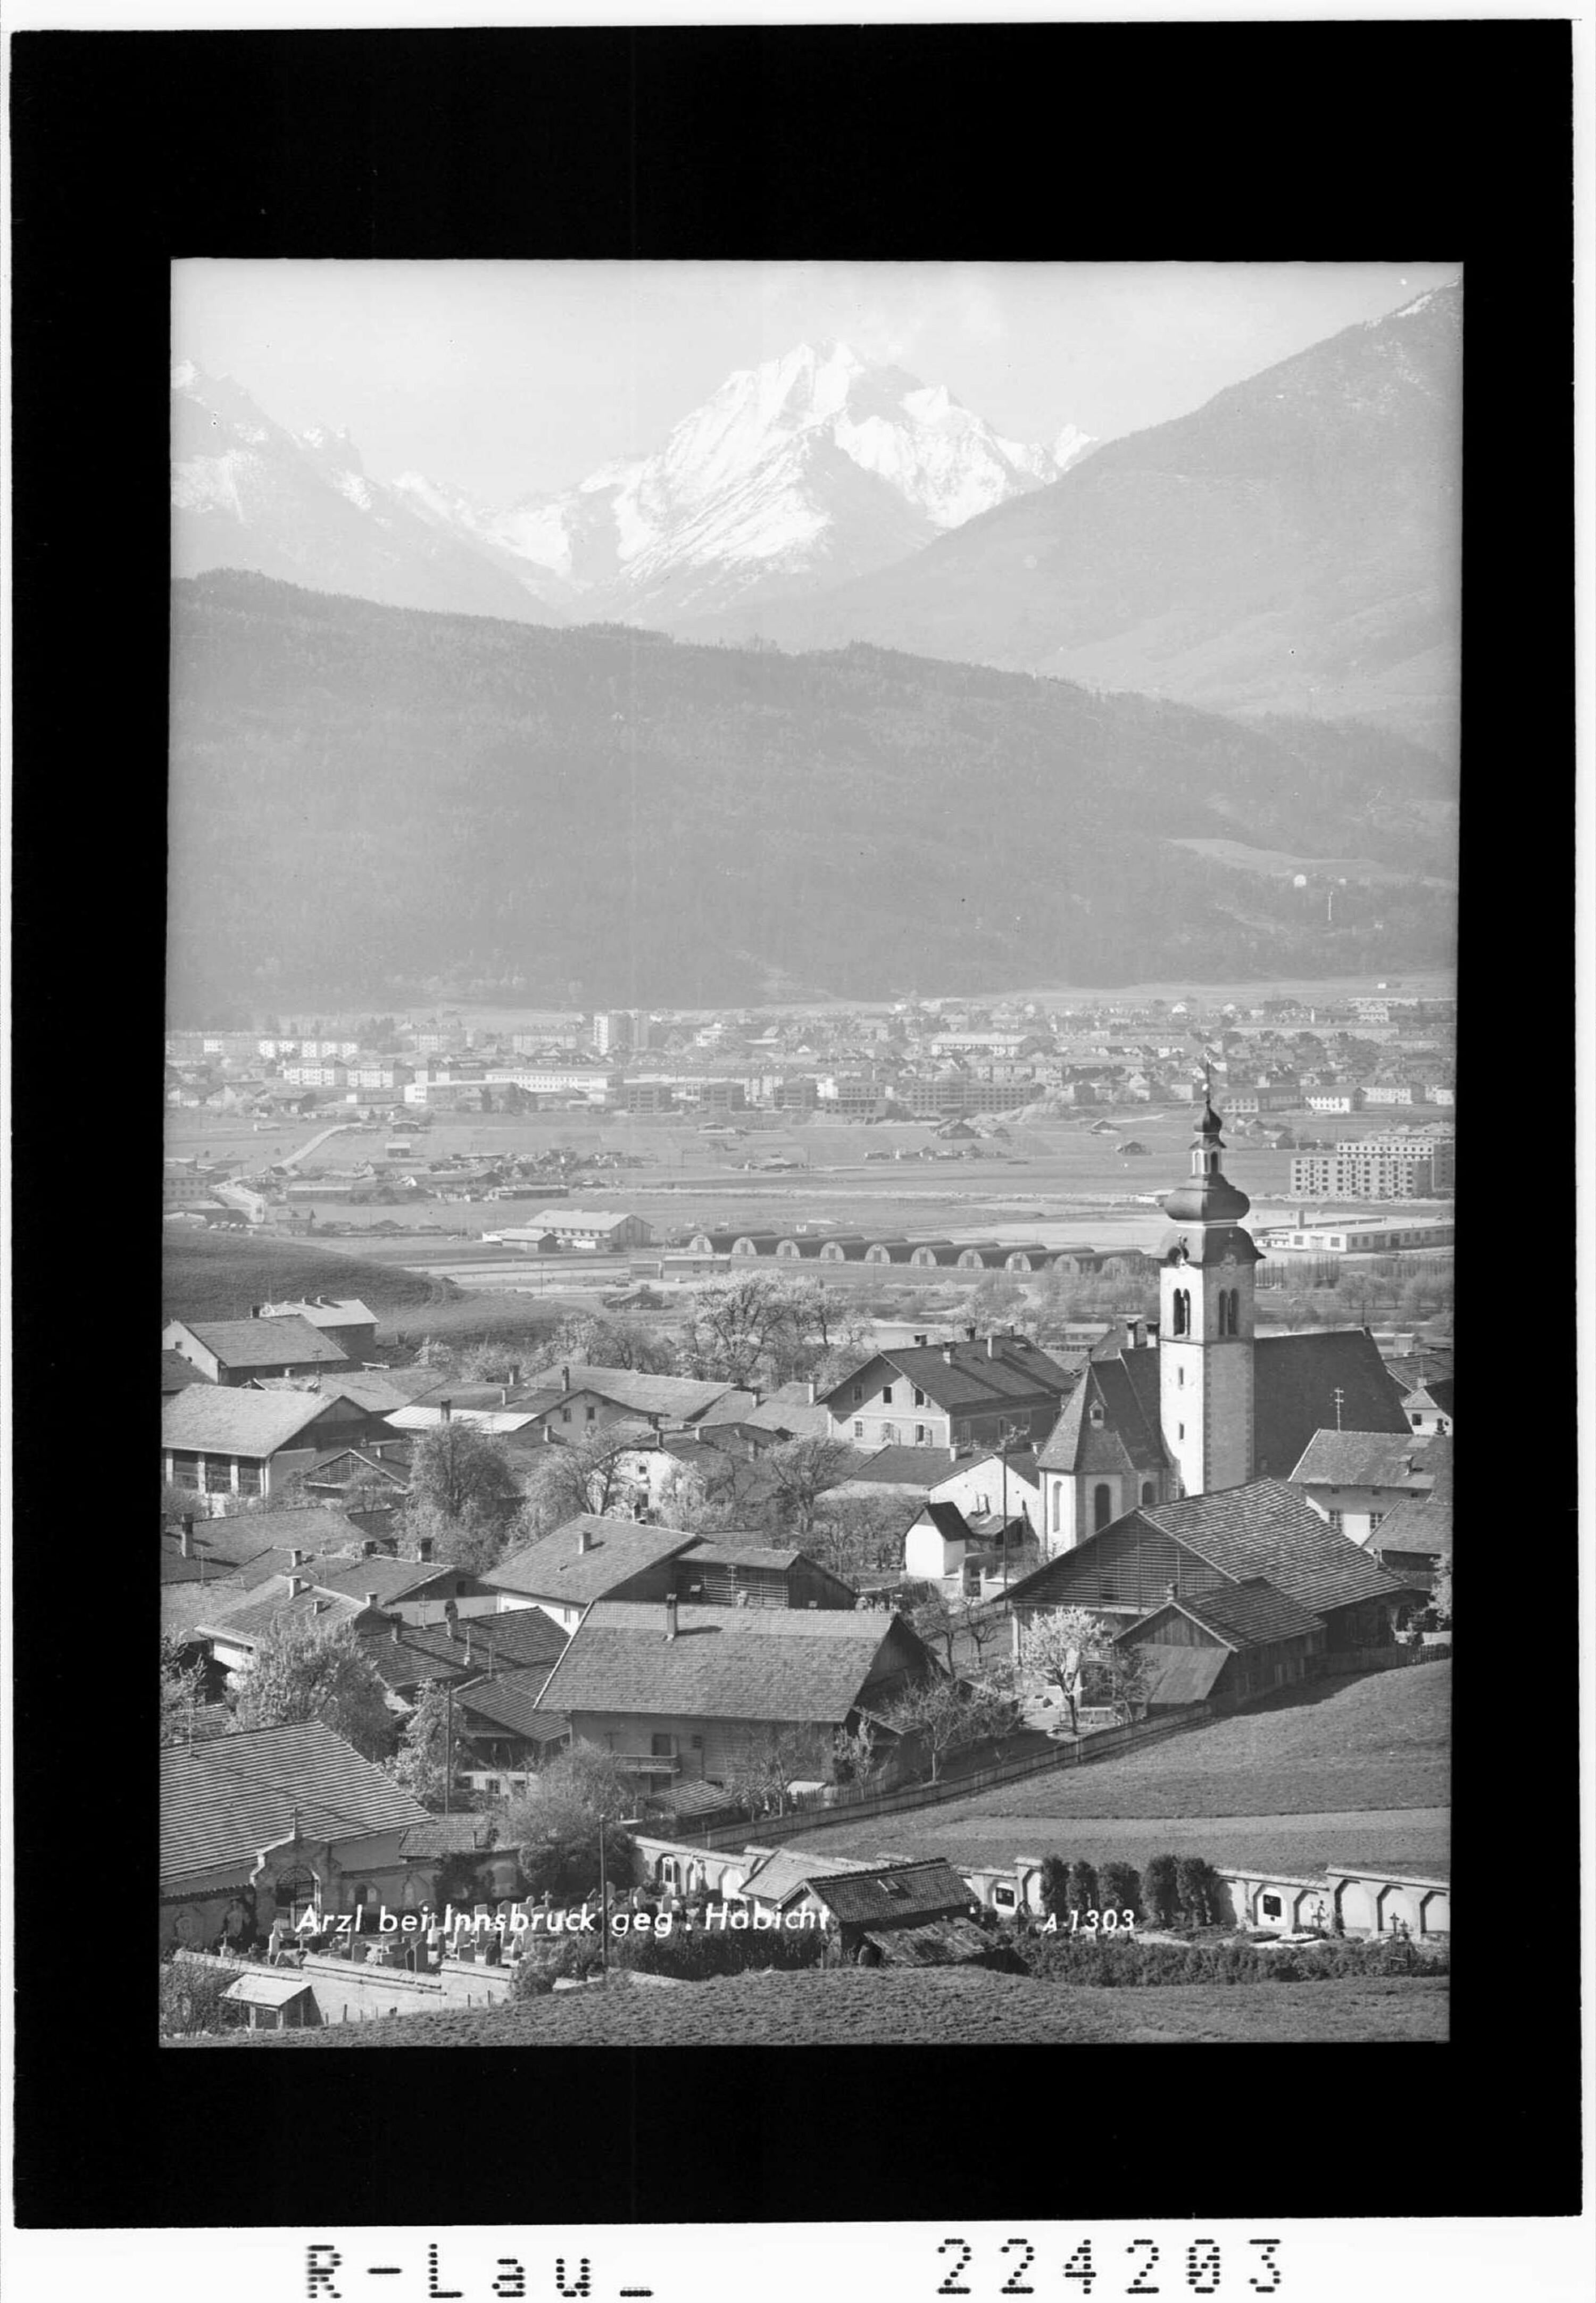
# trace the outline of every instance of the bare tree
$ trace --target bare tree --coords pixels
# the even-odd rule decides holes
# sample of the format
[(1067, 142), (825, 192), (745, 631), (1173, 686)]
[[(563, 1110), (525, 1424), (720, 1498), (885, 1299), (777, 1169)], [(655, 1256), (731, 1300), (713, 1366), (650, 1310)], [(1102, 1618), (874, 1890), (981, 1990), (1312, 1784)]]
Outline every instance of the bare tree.
[(800, 1540), (814, 1529), (816, 1507), (823, 1495), (852, 1476), (861, 1460), (847, 1442), (829, 1437), (806, 1436), (775, 1446), (762, 1458), (783, 1513)]
[(631, 1500), (635, 1486), (627, 1460), (638, 1447), (638, 1433), (611, 1426), (568, 1443), (553, 1443), (539, 1452), (527, 1478), (527, 1501), (537, 1527), (546, 1529), (583, 1514), (604, 1514), (615, 1512)]
[(753, 1813), (785, 1814), (794, 1779), (823, 1779), (829, 1772), (826, 1755), (817, 1731), (806, 1725), (773, 1725), (756, 1731), (748, 1740), (727, 1778), (727, 1789)]
[(939, 1780), (942, 1762), (952, 1750), (981, 1736), (986, 1713), (957, 1680), (940, 1675), (925, 1677), (901, 1693), (884, 1715), (886, 1723), (899, 1737), (917, 1737), (930, 1757), (932, 1782)]

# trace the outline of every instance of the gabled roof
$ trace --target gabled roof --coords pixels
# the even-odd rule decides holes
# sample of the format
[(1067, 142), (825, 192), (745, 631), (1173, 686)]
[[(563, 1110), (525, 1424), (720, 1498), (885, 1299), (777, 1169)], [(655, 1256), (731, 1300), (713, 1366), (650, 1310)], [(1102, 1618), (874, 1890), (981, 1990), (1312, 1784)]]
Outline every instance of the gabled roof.
[(162, 1351), (162, 1393), (165, 1396), (196, 1384), (206, 1384), (212, 1380), (180, 1354), (170, 1348)]
[[(458, 1618), (459, 1638), (451, 1638), (446, 1626), (401, 1625), (401, 1641), (417, 1656), (447, 1664), (469, 1660), (479, 1673), (486, 1667), (494, 1672), (541, 1665), (546, 1673), (564, 1648), (568, 1635), (563, 1628), (540, 1607), (512, 1607), (499, 1614)], [(374, 1637), (373, 1646), (384, 1643)]]
[(443, 1578), (471, 1584), (479, 1581), (472, 1573), (445, 1563), (417, 1561), (375, 1556), (336, 1564), (317, 1563), (314, 1578), (316, 1590), (360, 1600), (375, 1594), (374, 1605), (388, 1607)]
[(1369, 1548), (1382, 1558), (1387, 1553), (1449, 1558), (1452, 1548), (1453, 1497), (1452, 1442), (1449, 1435), (1432, 1438), (1424, 1456), (1433, 1476), (1429, 1493), (1405, 1497), (1389, 1511), (1369, 1540)]
[(1294, 1483), (1347, 1488), (1368, 1487), (1427, 1491), (1434, 1476), (1426, 1455), (1431, 1439), (1406, 1431), (1404, 1435), (1343, 1430), (1317, 1431), (1290, 1476)]
[[(696, 1540), (690, 1531), (602, 1515), (582, 1514), (528, 1545), (486, 1573), (483, 1581), (493, 1587), (568, 1606), (581, 1605), (602, 1598), (638, 1573), (687, 1549)], [(586, 1535), (588, 1546), (584, 1551), (578, 1539)]]
[(562, 1710), (840, 1725), (853, 1708), (893, 1630), (914, 1667), (930, 1668), (930, 1658), (907, 1626), (874, 1611), (720, 1607), (679, 1604), (676, 1638), (668, 1640), (663, 1604), (600, 1601), (586, 1615), (545, 1685), (542, 1700)]
[(1262, 1578), (1317, 1617), (1360, 1600), (1397, 1596), (1411, 1588), (1382, 1572), (1357, 1544), (1329, 1525), (1296, 1487), (1286, 1480), (1266, 1479), (1162, 1505), (1142, 1506), (1046, 1563), (1010, 1588), (1010, 1603), (1030, 1607), (1068, 1605), (1078, 1575), (1110, 1541), (1121, 1545), (1127, 1531), (1141, 1529), (1168, 1538), (1236, 1584)]
[(950, 1502), (935, 1502), (928, 1500), (922, 1507), (916, 1523), (929, 1521), (945, 1542), (970, 1542), (975, 1540), (969, 1523), (958, 1506)]
[(296, 1391), (261, 1391), (241, 1387), (208, 1385), (190, 1387), (168, 1396), (162, 1405), (162, 1443), (165, 1447), (222, 1455), (266, 1458), (285, 1447), (329, 1412), (330, 1402), (317, 1394)]
[(258, 1317), (279, 1319), (294, 1317), (319, 1329), (335, 1330), (344, 1327), (377, 1324), (378, 1315), (358, 1299), (312, 1298), (261, 1306)]
[(768, 1851), (750, 1847), (744, 1852), (756, 1859), (744, 1874), (740, 1894), (744, 1898), (779, 1904), (800, 1890), (806, 1880), (870, 1871), (874, 1868), (864, 1860), (839, 1856), (818, 1856), (811, 1851), (784, 1847)]
[(268, 1320), (249, 1320), (210, 1322), (173, 1321), (215, 1356), (221, 1365), (233, 1371), (313, 1362), (348, 1366), (348, 1356), (334, 1341), (300, 1318), (286, 1317)]
[(161, 1752), (161, 1877), (165, 1880), (232, 1864), (252, 1869), (261, 1850), (290, 1837), (298, 1809), (300, 1831), (305, 1841), (341, 1840), (429, 1820), (423, 1806), (325, 1724), (314, 1721), (227, 1735)]
[(541, 1666), (522, 1672), (505, 1674), (456, 1691), (455, 1707), (460, 1717), (480, 1718), (491, 1726), (537, 1742), (547, 1743), (566, 1740), (570, 1734), (570, 1720), (563, 1714), (541, 1708), (540, 1698), (549, 1673)]
[(1148, 1660), (1143, 1687), (1147, 1704), (1169, 1707), (1203, 1701), (1208, 1697), (1229, 1658), (1229, 1648), (1210, 1646), (1166, 1647), (1149, 1642), (1141, 1649)]
[[(1040, 1468), (1075, 1474), (1094, 1472), (1157, 1472), (1167, 1467), (1168, 1458), (1161, 1437), (1157, 1402), (1158, 1353), (1145, 1350), (1091, 1361), (1039, 1455)], [(1149, 1387), (1144, 1371), (1150, 1364), (1153, 1383)], [(1101, 1421), (1094, 1421), (1094, 1410), (1100, 1411)]]
[(1073, 1373), (1041, 1348), (1020, 1338), (1000, 1337), (973, 1343), (967, 1341), (945, 1346), (910, 1346), (877, 1354), (823, 1395), (825, 1405), (839, 1415), (845, 1414), (852, 1386), (882, 1368), (923, 1390), (930, 1401), (945, 1413), (989, 1413), (1042, 1395), (1061, 1398), (1074, 1382)]
[(1338, 1421), (1343, 1432), (1406, 1434), (1410, 1428), (1378, 1350), (1367, 1330), (1358, 1328), (1279, 1337), (1260, 1336), (1254, 1344), (1254, 1472), (1258, 1478), (1288, 1479), (1316, 1431), (1335, 1430), (1338, 1422), (1336, 1391), (1343, 1393)]
[(935, 1858), (916, 1862), (880, 1864), (849, 1874), (809, 1871), (787, 1901), (806, 1893), (813, 1894), (840, 1924), (866, 1926), (872, 1928), (911, 1926), (952, 1913), (966, 1913), (976, 1900), (967, 1882), (944, 1859)]
[(400, 1842), (401, 1855), (408, 1859), (436, 1859), (451, 1853), (486, 1852), (497, 1843), (498, 1817), (475, 1812), (431, 1818), (405, 1830)]
[(1030, 1447), (1012, 1449), (1005, 1457), (993, 1448), (978, 1447), (949, 1464), (943, 1478), (935, 1482), (935, 1486), (945, 1485), (990, 1464), (1001, 1483), (1005, 1461), (1009, 1480), (1034, 1488), (1038, 1484), (1037, 1453)]
[(249, 1604), (213, 1614), (195, 1628), (201, 1632), (213, 1630), (228, 1643), (252, 1646), (289, 1626), (309, 1623), (326, 1633), (359, 1620), (368, 1614), (362, 1600), (328, 1592), (313, 1587), (291, 1594), (289, 1576), (274, 1577), (250, 1593)]
[(953, 1466), (946, 1447), (896, 1445), (883, 1447), (861, 1461), (832, 1493), (845, 1493), (859, 1486), (900, 1488), (922, 1493), (948, 1475)]
[(1263, 1577), (1216, 1590), (1185, 1596), (1166, 1604), (1213, 1634), (1234, 1650), (1314, 1632), (1321, 1628), (1320, 1618), (1291, 1599)]
[(291, 2004), (296, 1999), (312, 1993), (313, 1981), (296, 1969), (286, 1972), (266, 1970), (244, 1972), (221, 1994), (224, 2000), (232, 2004), (281, 2009)]

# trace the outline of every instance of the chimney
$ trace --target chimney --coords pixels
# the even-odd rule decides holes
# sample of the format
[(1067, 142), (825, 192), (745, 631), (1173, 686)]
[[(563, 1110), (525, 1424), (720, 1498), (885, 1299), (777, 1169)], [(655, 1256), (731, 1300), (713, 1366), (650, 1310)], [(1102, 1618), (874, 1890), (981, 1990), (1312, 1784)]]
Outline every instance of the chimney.
[(433, 1538), (419, 1538), (417, 1542), (417, 1557), (418, 1564), (431, 1564), (433, 1557)]
[(673, 1641), (678, 1635), (678, 1602), (674, 1594), (670, 1594), (665, 1600), (665, 1637), (667, 1641)]
[(570, 1370), (569, 1364), (562, 1366), (562, 1390), (568, 1393), (570, 1389)]
[(593, 1547), (593, 1538), (590, 1531), (585, 1526), (579, 1526), (578, 1531), (577, 1548), (578, 1556), (586, 1555)]
[(289, 1556), (291, 1568), (298, 1568), (305, 1563), (308, 1554), (301, 1548), (291, 1548)]
[(914, 1337), (914, 1344), (919, 1347), (925, 1347), (928, 1344), (928, 1335), (924, 1333), (916, 1333)]
[(468, 1665), (473, 1663), (473, 1642), (471, 1624), (468, 1619), (465, 1629), (465, 1660)]
[(401, 1618), (396, 1615), (393, 1618), (391, 1634), (393, 1643), (401, 1644)]
[(445, 1397), (439, 1403), (440, 1421), (447, 1424), (452, 1419), (452, 1399)]
[(509, 1367), (509, 1382), (511, 1389), (519, 1388), (522, 1372), (520, 1364), (512, 1362)]
[(994, 1334), (989, 1333), (986, 1338), (986, 1355), (990, 1361), (998, 1357), (998, 1339)]
[(193, 1514), (184, 1514), (181, 1522), (180, 1549), (181, 1556), (186, 1559), (194, 1556), (193, 1540), (195, 1522)]
[(975, 1325), (972, 1323), (966, 1326), (966, 1339), (972, 1344), (977, 1340), (977, 1329)]
[(1175, 1601), (1178, 1596), (1177, 1582), (1171, 1581), (1166, 1584), (1166, 1603)]
[(293, 1599), (310, 1588), (309, 1580), (297, 1575), (290, 1575), (289, 1580), (288, 1598)]
[(812, 1379), (806, 1383), (806, 1404), (815, 1405), (817, 1397), (817, 1383)]
[(942, 1359), (946, 1364), (951, 1365), (954, 1358), (954, 1345), (950, 1342), (944, 1342), (942, 1347)]
[(458, 1607), (452, 1599), (444, 1603), (444, 1620), (447, 1635), (452, 1641), (460, 1638)]
[(258, 1320), (264, 1316), (266, 1309), (264, 1305), (257, 1303), (250, 1306), (249, 1317), (254, 1320)]
[(364, 1594), (365, 1607), (369, 1610), (375, 1610), (377, 1606), (379, 1594), (376, 1591), (371, 1590)]

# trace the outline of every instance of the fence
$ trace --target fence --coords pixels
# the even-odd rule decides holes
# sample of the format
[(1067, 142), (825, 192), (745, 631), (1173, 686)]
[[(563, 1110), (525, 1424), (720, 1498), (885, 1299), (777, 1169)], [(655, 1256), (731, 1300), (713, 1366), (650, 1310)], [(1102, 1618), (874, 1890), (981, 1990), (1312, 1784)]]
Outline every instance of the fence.
[(1426, 1644), (1417, 1649), (1404, 1644), (1378, 1648), (1330, 1651), (1309, 1659), (1308, 1676), (1316, 1677), (1370, 1673), (1451, 1659), (1452, 1647), (1449, 1640), (1441, 1644)]
[(696, 1833), (697, 1843), (713, 1849), (739, 1846), (751, 1830), (778, 1830), (783, 1841), (793, 1835), (852, 1821), (908, 1812), (985, 1789), (1104, 1758), (1131, 1747), (1164, 1740), (1221, 1715), (1229, 1707), (1221, 1703), (1205, 1702), (1185, 1708), (1178, 1717), (1166, 1721), (1135, 1723), (1093, 1732), (1048, 1751), (962, 1772), (950, 1779), (906, 1786), (897, 1792), (862, 1793), (844, 1784), (816, 1794), (798, 1794), (788, 1812), (777, 1818), (767, 1815)]

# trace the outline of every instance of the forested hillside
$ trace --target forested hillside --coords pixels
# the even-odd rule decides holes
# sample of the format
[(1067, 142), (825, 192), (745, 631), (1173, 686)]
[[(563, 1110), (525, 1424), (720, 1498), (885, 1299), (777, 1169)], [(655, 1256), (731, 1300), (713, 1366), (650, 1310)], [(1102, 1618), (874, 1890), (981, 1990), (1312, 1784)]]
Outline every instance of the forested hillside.
[[(1444, 962), (1452, 949), (1452, 780), (1429, 751), (1369, 727), (1279, 719), (1251, 725), (1141, 696), (1101, 696), (1064, 682), (854, 647), (825, 655), (680, 644), (617, 626), (555, 629), (388, 608), (223, 570), (174, 585), (171, 924), (174, 1013), (316, 999), (383, 1001), (428, 992), (696, 1005), (825, 993), (852, 997), (1155, 977), (1329, 974)], [(1305, 890), (1279, 873), (1173, 843), (1217, 839), (1310, 860)], [(1312, 873), (1312, 858), (1337, 859), (1334, 928)]]

